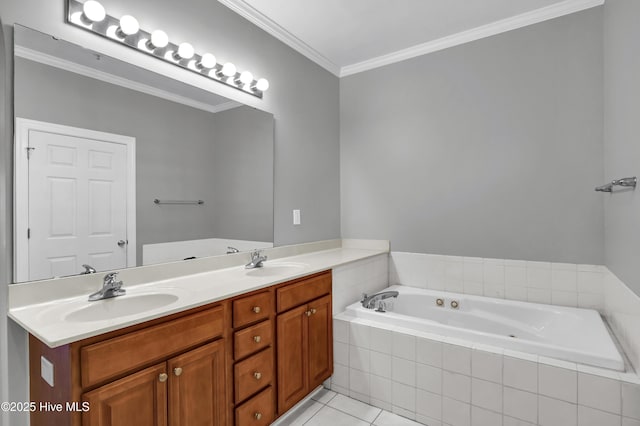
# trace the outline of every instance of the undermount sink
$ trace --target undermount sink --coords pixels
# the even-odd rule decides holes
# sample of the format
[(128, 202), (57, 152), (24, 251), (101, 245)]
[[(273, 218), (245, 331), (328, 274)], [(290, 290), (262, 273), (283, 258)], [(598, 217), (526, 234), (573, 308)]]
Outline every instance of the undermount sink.
[(155, 293), (150, 294), (125, 295), (93, 302), (89, 302), (89, 305), (73, 311), (66, 315), (64, 319), (68, 321), (79, 322), (97, 321), (116, 318), (129, 315), (137, 314), (169, 305), (177, 301), (179, 297), (173, 294)]
[(247, 271), (247, 275), (252, 276), (257, 276), (261, 277), (283, 275), (296, 273), (310, 266), (304, 263), (290, 262), (267, 262), (269, 261), (263, 263), (263, 266), (260, 268), (251, 269)]

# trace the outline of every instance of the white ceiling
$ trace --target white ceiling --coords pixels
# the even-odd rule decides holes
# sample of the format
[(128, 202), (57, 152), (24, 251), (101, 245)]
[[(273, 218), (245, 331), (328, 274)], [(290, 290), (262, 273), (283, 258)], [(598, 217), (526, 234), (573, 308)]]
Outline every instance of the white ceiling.
[(492, 35), (603, 4), (605, 0), (219, 0), (219, 1), (335, 74), (341, 76), (348, 75)]

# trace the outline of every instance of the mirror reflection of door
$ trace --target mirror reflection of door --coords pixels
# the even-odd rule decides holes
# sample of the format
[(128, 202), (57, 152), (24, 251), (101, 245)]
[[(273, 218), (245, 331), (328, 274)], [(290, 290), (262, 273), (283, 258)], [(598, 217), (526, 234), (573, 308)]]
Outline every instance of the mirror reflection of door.
[[(17, 280), (33, 280), (78, 274), (84, 271), (84, 263), (98, 271), (115, 270), (135, 265), (135, 245), (129, 250), (130, 235), (135, 235), (135, 214), (130, 214), (136, 203), (130, 203), (130, 192), (135, 186), (132, 156), (135, 149), (135, 138), (29, 120), (16, 119), (16, 163), (22, 170), (16, 170), (16, 219), (23, 217), (23, 224), (15, 229), (18, 246)], [(26, 182), (20, 180), (26, 176)]]

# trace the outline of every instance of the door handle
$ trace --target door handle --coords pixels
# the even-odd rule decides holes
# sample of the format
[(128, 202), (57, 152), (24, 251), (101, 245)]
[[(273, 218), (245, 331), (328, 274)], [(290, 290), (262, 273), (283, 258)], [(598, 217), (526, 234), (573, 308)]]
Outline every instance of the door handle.
[(117, 244), (119, 247), (123, 247), (128, 243), (124, 240), (119, 240), (117, 243)]

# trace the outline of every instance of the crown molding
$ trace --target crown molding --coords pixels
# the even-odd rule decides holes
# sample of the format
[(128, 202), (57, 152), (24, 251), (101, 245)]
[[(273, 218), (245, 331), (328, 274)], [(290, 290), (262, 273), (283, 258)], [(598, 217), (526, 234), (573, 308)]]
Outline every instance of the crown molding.
[(258, 11), (243, 0), (218, 0), (218, 1), (290, 47), (339, 77), (343, 77), (391, 64), (495, 35), (531, 25), (605, 4), (605, 0), (567, 0), (538, 9), (434, 40), (394, 52), (376, 57), (360, 62), (340, 67), (328, 59), (316, 50)]
[(38, 51), (20, 46), (15, 46), (14, 51), (15, 56), (71, 72), (91, 78), (123, 87), (143, 93), (202, 110), (215, 113), (242, 106), (239, 102), (231, 101), (216, 105), (212, 105), (183, 96), (148, 85), (111, 74), (86, 66), (82, 65)]
[(217, 0), (222, 4), (260, 28), (269, 34), (287, 45), (296, 51), (335, 75), (339, 76), (341, 70), (339, 66), (331, 61), (316, 50), (301, 40), (272, 20), (248, 4), (243, 0)]
[(398, 62), (459, 45), (513, 30), (584, 10), (604, 4), (605, 0), (565, 0), (565, 1), (508, 18), (448, 36), (368, 60), (342, 67), (340, 73), (340, 77), (351, 75)]

